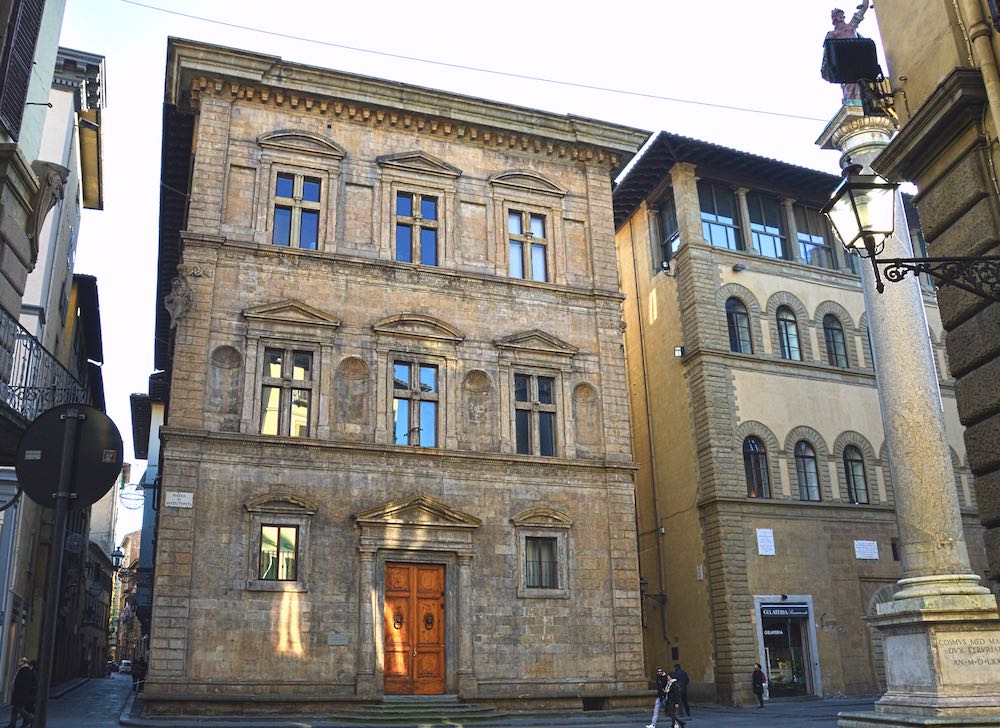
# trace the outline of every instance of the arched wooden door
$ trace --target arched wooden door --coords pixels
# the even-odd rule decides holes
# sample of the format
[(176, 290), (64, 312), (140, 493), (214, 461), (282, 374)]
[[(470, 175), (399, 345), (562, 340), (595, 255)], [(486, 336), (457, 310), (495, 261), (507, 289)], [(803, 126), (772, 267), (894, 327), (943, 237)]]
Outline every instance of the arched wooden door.
[(444, 622), (445, 566), (436, 564), (385, 563), (384, 635), (384, 694), (443, 694), (445, 687), (445, 635)]

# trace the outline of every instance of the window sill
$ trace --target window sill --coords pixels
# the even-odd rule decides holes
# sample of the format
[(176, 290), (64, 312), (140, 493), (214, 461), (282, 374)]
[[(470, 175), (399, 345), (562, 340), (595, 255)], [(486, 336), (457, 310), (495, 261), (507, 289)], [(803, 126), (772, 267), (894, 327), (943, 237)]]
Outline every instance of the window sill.
[(568, 599), (570, 596), (568, 589), (536, 588), (519, 587), (517, 591), (517, 597), (523, 599)]
[(246, 590), (258, 592), (277, 592), (306, 593), (309, 591), (307, 585), (301, 582), (272, 582), (256, 580), (246, 582)]

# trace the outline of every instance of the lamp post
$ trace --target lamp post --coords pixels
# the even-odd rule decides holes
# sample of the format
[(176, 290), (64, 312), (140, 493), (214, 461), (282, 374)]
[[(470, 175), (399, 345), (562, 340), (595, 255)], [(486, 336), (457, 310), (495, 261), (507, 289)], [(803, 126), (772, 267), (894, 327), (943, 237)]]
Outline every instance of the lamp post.
[(116, 570), (120, 568), (124, 558), (124, 554), (120, 547), (115, 550), (111, 556), (113, 566)]
[(842, 164), (848, 172), (828, 210), (847, 248), (864, 250), (874, 264), (860, 271), (868, 314), (880, 404), (893, 479), (903, 576), (891, 602), (880, 604), (871, 622), (884, 633), (887, 691), (876, 704), (874, 713), (840, 714), (841, 728), (905, 725), (959, 725), (1000, 726), (1000, 621), (995, 598), (971, 569), (958, 502), (933, 354), (928, 337), (922, 293), (917, 278), (907, 278), (888, 288), (881, 285), (875, 254), (912, 260), (912, 250), (906, 225), (886, 227), (884, 217), (890, 199), (895, 218), (903, 219), (901, 196), (874, 177), (869, 167), (890, 139), (896, 127), (890, 117), (865, 114), (860, 108), (845, 106), (827, 127), (818, 144), (842, 152)]
[(952, 285), (980, 296), (1000, 302), (1000, 256), (917, 258), (908, 257), (878, 258), (884, 251), (884, 243), (894, 230), (895, 206), (894, 201), (898, 186), (872, 174), (862, 174), (862, 166), (853, 164), (844, 169), (844, 178), (835, 190), (830, 201), (822, 210), (829, 218), (846, 249), (870, 259), (872, 265), (876, 289), (880, 294), (885, 290), (879, 266), (884, 269), (886, 279), (891, 282), (899, 282), (905, 279), (908, 273), (929, 275), (941, 284)]

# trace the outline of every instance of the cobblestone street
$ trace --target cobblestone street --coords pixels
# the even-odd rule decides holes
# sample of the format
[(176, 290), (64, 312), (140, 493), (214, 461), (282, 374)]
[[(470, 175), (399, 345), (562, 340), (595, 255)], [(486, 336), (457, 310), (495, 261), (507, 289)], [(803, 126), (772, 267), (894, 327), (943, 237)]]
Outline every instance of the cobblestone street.
[[(49, 702), (49, 728), (112, 728), (123, 725), (151, 728), (338, 728), (344, 726), (368, 725), (372, 728), (386, 728), (377, 724), (344, 723), (318, 719), (285, 719), (273, 717), (193, 720), (153, 720), (133, 719), (123, 711), (130, 696), (130, 681), (127, 676), (115, 674), (105, 679), (93, 679)], [(784, 728), (832, 728), (837, 725), (837, 712), (871, 709), (871, 700), (821, 700), (769, 703), (764, 710), (694, 706), (690, 727), (695, 728), (740, 728), (780, 726)], [(588, 726), (604, 728), (640, 728), (649, 722), (649, 710), (606, 713), (540, 714), (509, 716), (498, 720), (468, 725), (564, 728), (571, 726)], [(399, 728), (425, 728), (462, 725), (458, 720), (444, 724), (412, 723), (393, 723)], [(659, 727), (669, 728), (669, 720), (661, 716)], [(9, 718), (9, 712), (4, 712), (2, 719)]]

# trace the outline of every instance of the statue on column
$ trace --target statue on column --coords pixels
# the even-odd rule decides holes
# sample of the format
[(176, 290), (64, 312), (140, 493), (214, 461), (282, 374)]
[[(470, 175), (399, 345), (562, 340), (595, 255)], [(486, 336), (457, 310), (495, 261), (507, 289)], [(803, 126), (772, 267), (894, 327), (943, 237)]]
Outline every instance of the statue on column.
[[(858, 6), (850, 22), (846, 22), (845, 11), (836, 7), (831, 13), (833, 29), (826, 34), (825, 41), (861, 38), (856, 30), (862, 21), (870, 5), (869, 0), (863, 0), (862, 4)], [(860, 85), (856, 83), (841, 83), (844, 103), (860, 102), (862, 98)], [(821, 72), (824, 78), (828, 76), (827, 60), (825, 56)]]

